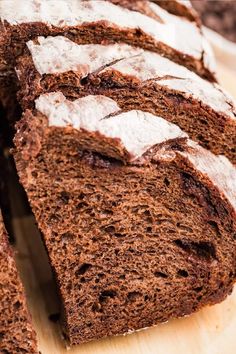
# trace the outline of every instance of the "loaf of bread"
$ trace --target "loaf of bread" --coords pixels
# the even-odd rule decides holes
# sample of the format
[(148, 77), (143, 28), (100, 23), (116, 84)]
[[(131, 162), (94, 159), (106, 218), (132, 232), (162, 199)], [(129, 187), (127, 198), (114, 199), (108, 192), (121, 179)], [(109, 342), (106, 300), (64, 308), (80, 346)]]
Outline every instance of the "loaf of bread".
[(187, 132), (192, 139), (216, 154), (224, 154), (236, 165), (236, 103), (222, 88), (203, 79), (183, 66), (179, 65), (160, 55), (124, 44), (102, 45), (98, 44), (80, 45), (62, 36), (50, 37), (41, 37), (27, 43), (27, 53), (18, 60), (17, 72), (21, 88), (18, 97), (23, 108), (33, 107), (35, 99), (42, 93), (61, 90), (67, 98), (77, 98), (90, 94), (100, 94), (105, 95), (115, 100), (123, 110), (129, 110), (141, 108), (145, 111), (159, 115), (176, 124), (183, 130)]
[(36, 100), (34, 109), (27, 110), (17, 126), (14, 155), (20, 179), (26, 191), (39, 227), (42, 233), (61, 296), (64, 333), (72, 345), (111, 335), (116, 335), (151, 326), (175, 317), (187, 315), (208, 304), (214, 304), (224, 299), (231, 291), (235, 281), (236, 243), (236, 170), (225, 157), (214, 155), (194, 142), (177, 126), (161, 117), (144, 111), (141, 106), (135, 110), (124, 110), (111, 98), (101, 95), (89, 95), (73, 100), (68, 99), (60, 91), (40, 95)]
[[(234, 100), (216, 83), (214, 58), (202, 32), (200, 20), (188, 1), (178, 0), (165, 1), (91, 0), (86, 1), (64, 0), (26, 0), (23, 5), (15, 0), (1, 0), (0, 5), (0, 78), (0, 85), (14, 100), (17, 96), (24, 113), (17, 125), (13, 153), (20, 180), (26, 192), (44, 241), (60, 295), (63, 332), (71, 345), (77, 344), (112, 335), (124, 334), (197, 311), (204, 306), (221, 302), (232, 290), (236, 275), (236, 168), (236, 106)], [(9, 102), (7, 95), (2, 94), (1, 102)]]
[(11, 354), (22, 353), (34, 354), (38, 353), (36, 339), (36, 334), (32, 326), (32, 321), (28, 310), (24, 290), (15, 263), (12, 251), (8, 242), (6, 231), (3, 222), (1, 214), (0, 217), (0, 353), (7, 353)]

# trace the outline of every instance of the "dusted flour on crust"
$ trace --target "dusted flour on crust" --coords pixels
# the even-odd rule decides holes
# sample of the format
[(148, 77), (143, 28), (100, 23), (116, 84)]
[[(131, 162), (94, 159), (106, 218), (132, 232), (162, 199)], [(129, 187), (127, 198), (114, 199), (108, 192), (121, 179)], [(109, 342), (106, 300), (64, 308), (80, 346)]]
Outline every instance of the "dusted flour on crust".
[[(70, 126), (80, 130), (97, 133), (110, 141), (113, 139), (120, 142), (119, 151), (120, 156), (114, 153), (114, 157), (119, 158), (127, 155), (129, 160), (134, 160), (140, 157), (154, 145), (159, 144), (172, 139), (188, 137), (177, 126), (167, 121), (160, 117), (157, 117), (149, 113), (136, 110), (119, 113), (119, 108), (116, 102), (111, 99), (104, 96), (87, 96), (79, 99), (72, 102), (67, 100), (60, 92), (40, 96), (36, 101), (36, 109), (48, 118), (49, 122), (49, 126), (62, 127)], [(103, 153), (102, 149), (100, 152)]]
[(87, 94), (103, 94), (117, 101), (123, 110), (135, 110), (141, 108), (146, 111), (161, 116), (180, 127), (184, 131), (189, 134), (191, 138), (216, 154), (225, 154), (235, 165), (236, 161), (236, 109), (235, 101), (220, 86), (208, 82), (183, 66), (177, 64), (155, 53), (123, 44), (103, 45), (79, 45), (62, 36), (50, 37), (40, 37), (35, 41), (29, 41), (27, 45), (29, 53), (18, 60), (17, 72), (21, 88), (18, 96), (23, 108), (32, 107), (34, 101), (40, 94), (60, 90), (68, 97), (75, 99)]

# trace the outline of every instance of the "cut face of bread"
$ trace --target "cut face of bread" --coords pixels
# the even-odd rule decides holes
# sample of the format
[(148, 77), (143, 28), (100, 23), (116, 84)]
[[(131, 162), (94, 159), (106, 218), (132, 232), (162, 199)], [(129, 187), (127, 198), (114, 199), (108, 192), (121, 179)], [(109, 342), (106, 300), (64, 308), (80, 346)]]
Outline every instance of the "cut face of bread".
[(26, 300), (24, 290), (16, 268), (15, 261), (13, 257), (13, 253), (8, 242), (6, 232), (3, 223), (2, 216), (0, 216), (0, 296), (0, 353), (21, 353), (38, 354), (37, 350), (36, 335), (33, 329), (30, 315), (27, 308)]
[(63, 35), (80, 44), (97, 43), (107, 43), (121, 42), (153, 51), (165, 56), (178, 63), (182, 64), (211, 81), (215, 81), (215, 69), (213, 56), (198, 24), (183, 17), (179, 17), (168, 12), (154, 2), (150, 1), (143, 2), (137, 1), (127, 7), (123, 1), (118, 1), (116, 5), (110, 1), (85, 1), (63, 0), (59, 1), (35, 0), (25, 0), (23, 9), (18, 0), (2, 0), (0, 4), (1, 26), (0, 56), (3, 64), (14, 66), (15, 60), (23, 51), (26, 41), (33, 39), (40, 35)]
[(89, 94), (102, 94), (114, 99), (122, 109), (127, 111), (140, 108), (144, 111), (160, 116), (177, 125), (184, 131), (189, 134), (190, 138), (216, 154), (225, 154), (235, 165), (236, 161), (236, 106), (234, 100), (216, 84), (209, 83), (183, 66), (179, 65), (160, 55), (124, 44), (98, 45), (79, 45), (62, 36), (54, 37), (40, 37), (35, 41), (27, 42), (28, 53), (18, 60), (17, 73), (21, 88), (18, 97), (24, 108), (32, 107), (36, 98), (42, 93), (61, 90), (66, 97), (73, 99)]
[(60, 291), (64, 316), (64, 330), (71, 344), (76, 344), (111, 335), (115, 335), (154, 325), (171, 318), (187, 315), (207, 304), (214, 304), (224, 299), (231, 291), (235, 279), (236, 227), (235, 222), (236, 200), (236, 170), (226, 158), (215, 156), (191, 140), (175, 125), (159, 116), (154, 117), (141, 109), (124, 112), (114, 100), (105, 96), (87, 96), (70, 102), (60, 91), (42, 95), (36, 100), (35, 109), (27, 111), (17, 127), (14, 155), (20, 179), (26, 191), (44, 240)]

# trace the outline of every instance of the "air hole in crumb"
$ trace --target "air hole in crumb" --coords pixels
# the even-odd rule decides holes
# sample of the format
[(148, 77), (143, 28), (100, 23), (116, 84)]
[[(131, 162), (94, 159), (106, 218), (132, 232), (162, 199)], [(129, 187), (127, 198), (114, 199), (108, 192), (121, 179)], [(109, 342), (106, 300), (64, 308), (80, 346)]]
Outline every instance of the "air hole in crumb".
[(222, 287), (223, 289), (224, 284), (222, 281), (219, 285), (220, 290)]
[(197, 136), (198, 140), (203, 141), (204, 139), (202, 135), (200, 134)]
[(79, 200), (80, 198), (80, 200), (84, 199), (85, 195), (84, 193), (80, 193), (78, 197)]
[(105, 275), (104, 273), (98, 273), (97, 276), (102, 279), (106, 276)]
[(81, 209), (88, 206), (89, 205), (85, 202), (81, 202), (77, 204), (77, 209)]
[(184, 278), (188, 277), (189, 274), (188, 273), (186, 270), (180, 269), (179, 271), (178, 269), (177, 275), (181, 277), (185, 277)]
[(61, 194), (61, 198), (64, 203), (67, 204), (70, 198), (70, 196), (68, 192), (64, 191), (62, 191)]
[(151, 214), (149, 210), (145, 210), (143, 214), (146, 216), (151, 216)]
[(103, 291), (102, 291), (99, 297), (99, 302), (101, 303), (105, 302), (108, 298), (112, 298), (112, 299), (116, 297), (117, 296), (117, 292), (113, 290), (105, 290)]
[(125, 274), (121, 274), (119, 277), (119, 279), (125, 279), (126, 278)]
[(31, 173), (34, 178), (37, 178), (38, 174), (36, 171), (34, 171)]
[(170, 184), (169, 180), (165, 177), (164, 180), (164, 184), (167, 186), (171, 185)]
[(168, 278), (168, 275), (165, 273), (159, 271), (155, 271), (157, 272), (154, 272), (154, 276), (158, 278)]
[(118, 238), (124, 237), (125, 235), (121, 233), (114, 233), (114, 236)]
[(132, 291), (134, 292), (129, 292), (127, 296), (127, 298), (131, 301), (136, 301), (137, 299), (142, 297), (142, 294), (141, 293), (137, 291)]
[(21, 306), (19, 301), (16, 301), (14, 304), (14, 307), (17, 311), (20, 307)]
[(49, 221), (53, 223), (54, 223), (59, 221), (59, 216), (55, 214), (51, 214), (49, 217)]
[(206, 260), (207, 262), (211, 259), (216, 259), (216, 255), (215, 246), (210, 242), (203, 241), (195, 242), (191, 240), (182, 239), (178, 239), (173, 241), (178, 247), (191, 254)]
[(72, 284), (70, 282), (66, 287), (67, 291), (70, 292), (72, 288)]
[(109, 226), (107, 226), (104, 228), (105, 232), (109, 233), (110, 234), (114, 233), (115, 231), (115, 227), (111, 225)]
[(95, 186), (93, 184), (87, 183), (85, 184), (85, 188), (90, 190), (93, 191)]
[(208, 223), (219, 237), (221, 235), (220, 232), (218, 225), (215, 221), (210, 220), (209, 222), (208, 220)]
[(106, 209), (102, 211), (102, 213), (104, 216), (113, 215), (113, 211), (111, 210)]
[(194, 291), (199, 293), (200, 292), (203, 290), (203, 286), (198, 287), (194, 288)]
[(202, 119), (199, 120), (202, 124), (207, 125), (208, 125), (208, 122), (206, 120)]
[(147, 233), (151, 233), (152, 231), (152, 227), (147, 227), (146, 230)]
[(65, 241), (69, 241), (73, 240), (74, 236), (72, 233), (68, 232), (64, 233), (61, 235), (61, 240)]
[(89, 269), (93, 266), (92, 265), (87, 263), (83, 263), (85, 264), (82, 264), (77, 272), (77, 275), (81, 275), (85, 274), (88, 270)]

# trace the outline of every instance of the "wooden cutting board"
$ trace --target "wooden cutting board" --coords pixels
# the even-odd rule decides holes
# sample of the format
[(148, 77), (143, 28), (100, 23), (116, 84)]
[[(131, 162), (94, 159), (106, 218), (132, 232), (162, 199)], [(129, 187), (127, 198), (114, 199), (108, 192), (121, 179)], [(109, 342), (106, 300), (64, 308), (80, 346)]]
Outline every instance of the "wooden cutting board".
[[(236, 354), (236, 349), (236, 290), (221, 304), (206, 308), (192, 316), (176, 320), (145, 330), (125, 336), (106, 339), (71, 348), (68, 354), (184, 354)], [(58, 303), (55, 293), (50, 271), (41, 241), (31, 216), (26, 216), (13, 220), (18, 240), (18, 248), (17, 261), (25, 285), (34, 324), (38, 335), (39, 349), (42, 354), (63, 354), (68, 353), (65, 343), (62, 339), (59, 326), (56, 322), (49, 321), (49, 316), (58, 312)], [(219, 72), (222, 83), (236, 98), (236, 73), (219, 64)]]

